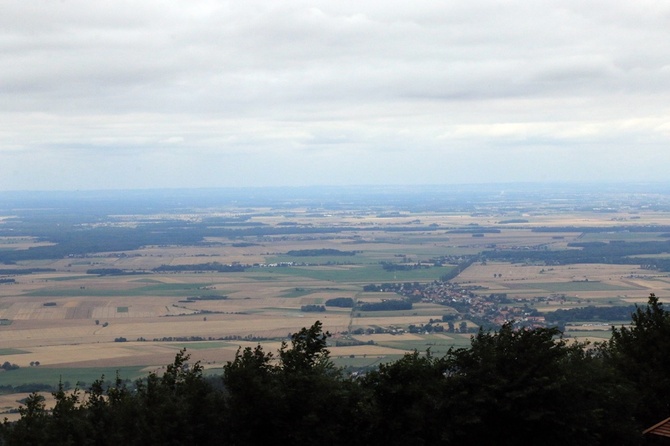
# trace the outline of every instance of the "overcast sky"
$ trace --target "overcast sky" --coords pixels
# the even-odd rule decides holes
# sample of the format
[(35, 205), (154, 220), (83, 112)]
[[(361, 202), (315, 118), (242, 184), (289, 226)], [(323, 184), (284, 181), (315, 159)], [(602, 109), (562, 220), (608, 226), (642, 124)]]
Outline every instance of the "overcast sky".
[(436, 1), (206, 1), (0, 0), (0, 190), (104, 189), (237, 186), (411, 184), (560, 181), (572, 182), (666, 180), (670, 171), (670, 1)]

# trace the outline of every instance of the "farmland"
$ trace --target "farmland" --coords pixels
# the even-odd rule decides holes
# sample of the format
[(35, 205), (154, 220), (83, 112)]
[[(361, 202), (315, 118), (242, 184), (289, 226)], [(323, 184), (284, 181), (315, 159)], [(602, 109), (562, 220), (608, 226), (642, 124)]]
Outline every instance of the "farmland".
[[(466, 346), (473, 331), (512, 319), (527, 325), (541, 324), (545, 314), (561, 309), (622, 306), (645, 302), (649, 293), (670, 296), (670, 274), (664, 262), (670, 253), (665, 243), (670, 232), (670, 196), (660, 192), (643, 194), (573, 194), (484, 191), (473, 197), (469, 191), (402, 190), (391, 196), (377, 191), (322, 192), (288, 191), (287, 195), (250, 198), (242, 191), (187, 193), (177, 200), (160, 194), (105, 198), (92, 207), (89, 195), (62, 197), (55, 205), (50, 196), (35, 196), (20, 205), (0, 199), (0, 349), (2, 361), (18, 365), (21, 371), (0, 371), (0, 386), (63, 381), (89, 383), (103, 374), (112, 378), (117, 370), (130, 380), (159, 369), (183, 348), (214, 372), (234, 357), (238, 347), (262, 343), (272, 351), (289, 335), (319, 319), (331, 334), (331, 354), (338, 364), (354, 367), (373, 366), (413, 350), (445, 353), (450, 346)], [(607, 339), (610, 320), (567, 322), (564, 334), (581, 338)], [(328, 307), (328, 300), (349, 297), (355, 307)], [(407, 302), (407, 307), (387, 308), (393, 301)]]

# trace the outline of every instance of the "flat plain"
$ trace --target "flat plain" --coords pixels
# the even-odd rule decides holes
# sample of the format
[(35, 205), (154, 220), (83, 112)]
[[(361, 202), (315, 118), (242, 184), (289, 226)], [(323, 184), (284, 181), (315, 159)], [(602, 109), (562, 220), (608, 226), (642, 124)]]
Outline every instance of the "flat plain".
[[(80, 253), (61, 257), (22, 260), (2, 268), (33, 270), (28, 275), (4, 270), (0, 290), (0, 361), (20, 366), (18, 371), (0, 371), (0, 385), (64, 380), (86, 384), (104, 374), (108, 379), (118, 372), (131, 380), (163, 368), (182, 348), (214, 372), (233, 359), (238, 348), (262, 344), (267, 351), (275, 351), (290, 334), (319, 320), (332, 335), (330, 351), (337, 364), (355, 367), (373, 366), (413, 350), (445, 353), (451, 347), (468, 346), (471, 332), (437, 332), (421, 329), (409, 333), (410, 327), (444, 326), (455, 310), (448, 303), (419, 299), (408, 310), (376, 311), (325, 306), (330, 299), (349, 298), (358, 303), (378, 303), (403, 297), (393, 291), (369, 292), (366, 285), (440, 283), (446, 275), (450, 283), (467, 288), (475, 295), (505, 294), (516, 306), (530, 305), (540, 313), (586, 306), (612, 306), (644, 303), (651, 291), (660, 296), (670, 295), (670, 273), (641, 264), (584, 263), (554, 264), (532, 260), (512, 261), (485, 258), (488, 251), (551, 252), (581, 249), (573, 243), (654, 242), (663, 239), (664, 227), (670, 224), (670, 212), (627, 206), (606, 212), (525, 205), (514, 209), (489, 203), (474, 210), (405, 210), (394, 207), (318, 209), (309, 206), (197, 208), (186, 212), (116, 215), (99, 225), (128, 228), (174, 221), (183, 225), (214, 220), (199, 242), (148, 244), (129, 249)], [(55, 244), (39, 236), (0, 236), (0, 252), (23, 251)], [(566, 327), (566, 335), (606, 340), (609, 324), (578, 324)], [(631, 232), (630, 227), (659, 227), (658, 231)], [(465, 327), (476, 330), (477, 322), (464, 318)], [(323, 312), (304, 311), (309, 306), (324, 306)], [(229, 271), (218, 271), (210, 265), (227, 265)], [(463, 270), (453, 277), (449, 274), (465, 263)], [(0, 226), (11, 220), (9, 214), (0, 219)], [(249, 229), (264, 228), (262, 233), (252, 234)], [(605, 228), (591, 233), (587, 228)], [(230, 236), (230, 228), (240, 231)]]

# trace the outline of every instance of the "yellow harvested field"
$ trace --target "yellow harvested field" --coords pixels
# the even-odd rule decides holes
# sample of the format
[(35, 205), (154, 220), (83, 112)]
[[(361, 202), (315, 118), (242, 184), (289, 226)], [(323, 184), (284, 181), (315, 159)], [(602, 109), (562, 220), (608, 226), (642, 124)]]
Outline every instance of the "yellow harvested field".
[(74, 343), (109, 342), (121, 337), (131, 340), (142, 338), (149, 340), (166, 337), (190, 337), (218, 338), (230, 336), (284, 337), (289, 333), (310, 325), (318, 318), (322, 320), (326, 329), (335, 332), (346, 330), (349, 323), (349, 315), (339, 313), (317, 316), (311, 316), (307, 313), (279, 311), (275, 313), (268, 312), (251, 316), (218, 314), (155, 318), (121, 318), (110, 321), (107, 326), (96, 325), (91, 321), (85, 324), (74, 324), (70, 321), (64, 320), (45, 326), (34, 320), (14, 322), (11, 326), (0, 326), (0, 347), (20, 347)]
[(516, 264), (501, 262), (488, 262), (484, 264), (474, 264), (458, 276), (460, 282), (483, 287), (492, 293), (505, 293), (512, 297), (525, 297), (532, 295), (566, 294), (584, 299), (606, 299), (615, 297), (625, 299), (641, 299), (646, 300), (650, 292), (670, 291), (670, 283), (667, 278), (667, 274), (643, 269), (635, 265), (583, 264), (547, 266)]

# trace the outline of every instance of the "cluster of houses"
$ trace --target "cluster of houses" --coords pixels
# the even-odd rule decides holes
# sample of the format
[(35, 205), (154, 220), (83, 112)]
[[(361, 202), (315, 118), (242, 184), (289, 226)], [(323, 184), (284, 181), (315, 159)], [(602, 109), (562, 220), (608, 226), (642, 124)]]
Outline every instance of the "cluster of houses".
[[(506, 294), (480, 294), (483, 288), (475, 286), (468, 286), (452, 282), (435, 281), (427, 284), (403, 284), (397, 292), (412, 300), (443, 305), (453, 308), (456, 312), (457, 318), (470, 320), (478, 325), (489, 326), (493, 325), (498, 326), (513, 320), (519, 325), (531, 327), (542, 327), (546, 326), (545, 318), (529, 305), (529, 301), (525, 300), (508, 298)], [(535, 297), (532, 302), (542, 302), (553, 297)]]

